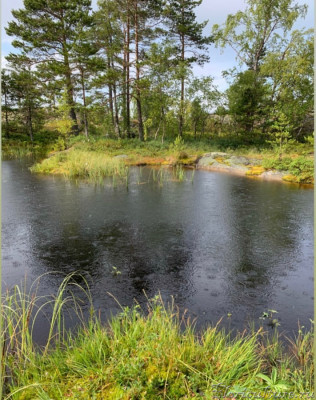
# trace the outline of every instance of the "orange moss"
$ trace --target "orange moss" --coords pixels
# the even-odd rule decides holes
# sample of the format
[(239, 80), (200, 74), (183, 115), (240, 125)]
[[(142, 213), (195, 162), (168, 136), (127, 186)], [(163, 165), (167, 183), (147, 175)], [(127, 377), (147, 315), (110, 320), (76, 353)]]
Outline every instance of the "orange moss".
[(160, 157), (141, 157), (136, 161), (131, 163), (130, 165), (142, 166), (143, 165), (160, 165), (164, 163), (165, 161), (165, 159)]

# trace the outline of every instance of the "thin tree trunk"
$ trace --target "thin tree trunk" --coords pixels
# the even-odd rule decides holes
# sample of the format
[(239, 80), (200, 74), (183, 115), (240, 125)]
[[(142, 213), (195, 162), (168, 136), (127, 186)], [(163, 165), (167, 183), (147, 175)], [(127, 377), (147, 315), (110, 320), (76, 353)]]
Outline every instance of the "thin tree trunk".
[(156, 140), (157, 138), (158, 132), (159, 134), (161, 124), (162, 118), (160, 118), (158, 127), (155, 133), (154, 139)]
[(165, 120), (163, 115), (163, 121), (162, 136), (162, 144), (164, 142), (165, 130)]
[(82, 89), (83, 103), (83, 112), (84, 128), (84, 132), (86, 137), (88, 137), (88, 123), (86, 109), (86, 101), (85, 88), (84, 77), (84, 73), (82, 68), (80, 68), (81, 80)]
[(32, 109), (30, 103), (28, 105), (28, 110), (27, 121), (28, 131), (31, 141), (32, 143), (33, 141), (33, 135), (32, 118)]
[(5, 137), (8, 138), (9, 138), (9, 127), (8, 116), (8, 112), (7, 95), (7, 91), (5, 87), (4, 89), (4, 96), (5, 112)]
[[(115, 128), (114, 112), (113, 103), (113, 96), (112, 83), (110, 82), (108, 83), (109, 93), (109, 104), (111, 116), (111, 119), (113, 127)], [(111, 68), (111, 63), (109, 57), (108, 59), (108, 70), (112, 69)]]
[(119, 122), (118, 108), (117, 103), (116, 86), (115, 82), (113, 85), (113, 89), (114, 99), (113, 98), (114, 106), (114, 110), (115, 114), (114, 119), (114, 126), (116, 135), (119, 137), (121, 136)]
[(139, 34), (138, 27), (139, 29), (138, 22), (138, 6), (137, 1), (139, 0), (135, 0), (135, 52), (136, 74), (136, 102), (137, 106), (138, 126), (139, 138), (142, 142), (144, 139), (144, 130), (142, 117), (141, 98), (141, 93), (139, 85), (140, 76), (139, 55)]
[[(126, 54), (126, 125), (127, 135), (129, 139), (131, 135), (130, 130), (130, 24), (129, 9), (128, 7), (127, 25)], [(129, 4), (128, 2), (128, 6), (129, 8)]]
[[(184, 94), (185, 86), (184, 81), (184, 77), (182, 74), (181, 79), (181, 92), (180, 107), (179, 126), (179, 134), (182, 138), (183, 135), (184, 115)], [(180, 34), (181, 40), (181, 55), (182, 67), (184, 67), (185, 55), (185, 51), (184, 34)], [(182, 14), (185, 12), (182, 8)], [(184, 19), (184, 15), (183, 14), (183, 19)]]
[(127, 125), (128, 127), (127, 120), (127, 28), (124, 28), (124, 47), (123, 68), (123, 84), (122, 88), (123, 106), (123, 124), (124, 134), (126, 134), (128, 138), (128, 132)]
[(67, 101), (69, 108), (69, 115), (73, 122), (72, 128), (72, 132), (75, 136), (79, 135), (79, 128), (76, 116), (74, 98), (74, 90), (71, 78), (71, 72), (69, 60), (68, 53), (66, 46), (66, 39), (64, 36), (63, 51), (65, 72), (67, 95)]

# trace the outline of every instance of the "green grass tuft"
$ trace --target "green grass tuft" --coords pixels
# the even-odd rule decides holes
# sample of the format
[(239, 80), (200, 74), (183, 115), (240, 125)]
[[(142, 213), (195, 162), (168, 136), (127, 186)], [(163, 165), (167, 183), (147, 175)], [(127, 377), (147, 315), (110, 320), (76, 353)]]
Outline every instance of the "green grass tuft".
[(60, 174), (72, 178), (86, 178), (96, 182), (108, 177), (113, 177), (126, 178), (128, 171), (128, 169), (120, 158), (114, 158), (98, 153), (71, 149), (68, 151), (58, 153), (31, 167), (31, 171), (34, 172), (48, 174)]
[(148, 400), (165, 399), (199, 399), (250, 398), (251, 394), (268, 399), (281, 392), (284, 398), (309, 399), (313, 388), (313, 332), (300, 329), (297, 338), (288, 341), (289, 347), (284, 346), (277, 335), (271, 339), (261, 329), (257, 332), (241, 333), (234, 337), (217, 326), (208, 328), (198, 335), (189, 319), (182, 315), (172, 301), (167, 307), (159, 296), (148, 302), (147, 309), (143, 310), (137, 305), (131, 308), (125, 308), (105, 326), (91, 313), (90, 321), (84, 322), (77, 333), (66, 333), (62, 326), (62, 310), (70, 297), (68, 287), (71, 282), (71, 276), (64, 280), (52, 305), (51, 333), (46, 346), (39, 350), (32, 341), (32, 331), (29, 317), (39, 301), (35, 294), (27, 296), (17, 287), (3, 299), (3, 314), (6, 330), (4, 334), (3, 363), (2, 368), (6, 372), (5, 387), (6, 399), (114, 399), (144, 399)]

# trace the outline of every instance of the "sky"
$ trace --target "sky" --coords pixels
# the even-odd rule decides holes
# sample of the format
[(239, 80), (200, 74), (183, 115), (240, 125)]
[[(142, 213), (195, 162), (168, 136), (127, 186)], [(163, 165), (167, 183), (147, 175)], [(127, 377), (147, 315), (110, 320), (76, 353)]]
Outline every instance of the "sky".
[[(198, 22), (209, 21), (205, 29), (205, 34), (210, 34), (213, 24), (220, 24), (224, 23), (228, 14), (233, 14), (240, 10), (244, 10), (246, 5), (244, 0), (203, 0), (202, 4), (196, 9), (196, 13)], [(220, 90), (226, 89), (228, 85), (226, 81), (222, 76), (222, 71), (232, 68), (236, 63), (235, 55), (233, 51), (227, 48), (223, 52), (212, 45), (209, 50), (210, 62), (201, 67), (195, 66), (193, 71), (195, 75), (202, 76), (213, 76), (214, 82)], [(16, 9), (23, 8), (23, 0), (7, 0), (1, 2), (1, 40), (2, 44), (1, 63), (5, 67), (5, 61), (4, 57), (15, 49), (10, 45), (13, 38), (6, 35), (4, 28), (9, 21), (13, 19), (11, 12), (12, 9)], [(304, 27), (309, 28), (314, 27), (314, 0), (297, 0), (298, 4), (308, 4), (308, 13), (304, 20), (297, 21), (295, 27), (300, 29)], [(93, 8), (96, 8), (97, 0), (92, 0)]]

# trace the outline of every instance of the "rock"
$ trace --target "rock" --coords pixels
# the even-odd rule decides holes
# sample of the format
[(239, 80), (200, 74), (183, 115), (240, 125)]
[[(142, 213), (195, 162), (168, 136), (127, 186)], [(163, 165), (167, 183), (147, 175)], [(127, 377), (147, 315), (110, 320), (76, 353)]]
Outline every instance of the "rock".
[(197, 167), (205, 167), (216, 162), (215, 158), (225, 158), (229, 156), (227, 153), (221, 152), (210, 152), (212, 153), (207, 153), (205, 154), (201, 157), (200, 158), (197, 163)]
[(198, 167), (206, 167), (214, 163), (215, 162), (214, 157), (210, 154), (202, 156), (198, 161), (197, 166)]
[(122, 154), (123, 155), (118, 155), (113, 158), (124, 159), (128, 158), (128, 155)]
[(249, 159), (245, 157), (241, 156), (231, 156), (227, 161), (231, 163), (231, 164), (244, 165), (249, 165), (250, 163)]
[(264, 178), (269, 179), (273, 179), (282, 180), (283, 176), (284, 176), (288, 173), (284, 171), (275, 171), (269, 170), (271, 171), (266, 171), (261, 174), (261, 177)]
[(231, 166), (220, 162), (217, 162), (215, 159), (213, 163), (209, 165), (209, 168), (213, 170), (230, 170), (231, 168)]
[(262, 160), (258, 159), (249, 159), (249, 165), (256, 166), (260, 166), (262, 164)]
[(221, 157), (227, 157), (229, 156), (228, 153), (222, 152), (211, 152), (210, 154), (214, 157), (212, 158)]
[(248, 170), (248, 169), (245, 165), (235, 164), (230, 164), (230, 169), (235, 170), (233, 171), (238, 171), (246, 173)]

